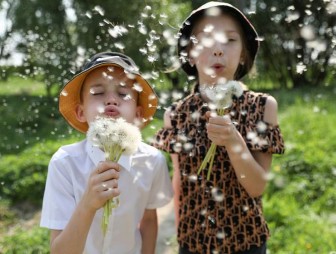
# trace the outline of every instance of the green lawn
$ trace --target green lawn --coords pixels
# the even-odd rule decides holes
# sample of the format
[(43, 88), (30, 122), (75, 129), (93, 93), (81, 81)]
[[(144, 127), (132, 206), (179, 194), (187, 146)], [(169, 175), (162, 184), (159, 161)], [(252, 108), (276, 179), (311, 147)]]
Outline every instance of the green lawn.
[[(282, 91), (269, 91), (279, 102), (279, 119), (286, 144), (286, 153), (282, 156), (275, 156), (271, 177), (264, 199), (265, 214), (268, 220), (272, 235), (268, 245), (270, 253), (283, 254), (329, 253), (336, 252), (336, 215), (335, 211), (336, 203), (335, 185), (336, 167), (336, 110), (334, 101), (336, 89), (332, 88)], [(44, 97), (44, 89), (41, 83), (14, 76), (7, 82), (0, 82), (1, 119), (0, 128), (0, 253), (48, 253), (48, 231), (38, 228), (38, 213), (40, 209), (48, 161), (57, 148), (64, 144), (80, 140), (84, 136), (72, 130), (59, 115), (56, 100), (49, 100)], [(146, 142), (162, 124), (162, 120), (156, 119), (143, 132)]]

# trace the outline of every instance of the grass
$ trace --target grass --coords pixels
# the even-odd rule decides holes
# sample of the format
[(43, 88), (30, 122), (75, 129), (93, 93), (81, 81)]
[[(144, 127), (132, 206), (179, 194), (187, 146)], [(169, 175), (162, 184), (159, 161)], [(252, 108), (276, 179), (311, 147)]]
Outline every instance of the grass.
[[(271, 179), (264, 197), (264, 209), (272, 234), (268, 246), (270, 253), (282, 254), (331, 253), (336, 250), (335, 236), (336, 232), (336, 215), (334, 209), (336, 205), (335, 183), (336, 167), (336, 131), (334, 127), (336, 120), (336, 109), (334, 103), (336, 88), (318, 88), (309, 90), (266, 90), (277, 99), (279, 106), (279, 119), (286, 144), (286, 155), (274, 157)], [(59, 146), (82, 139), (83, 135), (72, 130), (58, 113), (56, 100), (45, 99), (43, 84), (20, 77), (11, 77), (8, 82), (0, 82), (0, 113), (2, 118), (0, 128), (0, 253), (48, 253), (48, 231), (38, 227), (38, 218), (42, 197), (48, 162), (51, 156)], [(150, 139), (162, 124), (161, 120), (162, 112), (158, 112), (158, 117), (143, 132), (145, 141), (150, 143)]]

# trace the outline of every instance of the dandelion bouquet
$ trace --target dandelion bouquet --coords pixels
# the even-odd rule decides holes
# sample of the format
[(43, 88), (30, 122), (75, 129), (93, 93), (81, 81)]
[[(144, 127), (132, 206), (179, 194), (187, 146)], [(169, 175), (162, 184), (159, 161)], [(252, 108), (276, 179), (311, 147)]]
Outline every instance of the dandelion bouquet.
[[(97, 146), (104, 151), (106, 160), (117, 162), (123, 153), (126, 154), (133, 154), (137, 149), (142, 139), (141, 137), (141, 133), (138, 127), (127, 122), (121, 118), (116, 119), (105, 117), (97, 117), (97, 119), (90, 124), (89, 129), (87, 133), (87, 138), (96, 146)], [(102, 229), (105, 236), (107, 229), (110, 215), (112, 214), (112, 209), (118, 206), (119, 202), (119, 198), (115, 198), (106, 202), (103, 210)]]
[[(225, 83), (220, 83), (212, 87), (208, 87), (204, 89), (206, 95), (211, 101), (210, 108), (216, 110), (218, 116), (223, 116), (228, 113), (230, 108), (232, 105), (232, 96), (240, 97), (243, 92), (243, 88), (241, 84), (237, 81), (229, 81)], [(210, 179), (210, 175), (214, 160), (217, 145), (212, 143), (199, 169), (197, 173), (198, 175), (208, 165), (207, 181)]]

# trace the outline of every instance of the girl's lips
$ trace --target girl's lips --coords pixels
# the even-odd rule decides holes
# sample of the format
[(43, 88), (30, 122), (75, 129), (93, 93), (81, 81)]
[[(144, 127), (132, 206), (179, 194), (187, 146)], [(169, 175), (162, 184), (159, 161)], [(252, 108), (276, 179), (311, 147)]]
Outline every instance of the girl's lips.
[(224, 68), (224, 65), (220, 64), (216, 64), (212, 65), (212, 68), (216, 70), (220, 70)]
[(106, 106), (104, 112), (104, 113), (106, 116), (115, 117), (119, 115), (120, 113), (116, 107), (114, 106)]

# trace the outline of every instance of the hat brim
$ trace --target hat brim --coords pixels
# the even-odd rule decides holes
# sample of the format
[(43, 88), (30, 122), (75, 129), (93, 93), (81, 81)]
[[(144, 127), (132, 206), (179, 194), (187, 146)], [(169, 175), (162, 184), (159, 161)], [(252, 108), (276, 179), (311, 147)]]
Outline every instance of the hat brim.
[[(179, 31), (178, 45), (177, 49), (182, 68), (188, 75), (193, 76), (197, 76), (197, 70), (195, 66), (191, 66), (189, 62), (185, 57), (188, 45), (186, 42), (190, 41), (190, 37), (195, 24), (198, 20), (206, 15), (206, 11), (211, 8), (220, 8), (224, 12), (230, 13), (237, 18), (241, 25), (246, 35), (247, 42), (249, 42), (247, 46), (253, 63), (254, 62), (259, 46), (258, 34), (253, 26), (244, 14), (238, 9), (230, 4), (218, 2), (210, 2), (203, 5), (191, 13), (182, 24), (182, 25)], [(243, 69), (240, 73), (239, 79), (246, 75), (249, 70)]]
[[(101, 63), (93, 66), (92, 67), (81, 72), (75, 76), (65, 85), (60, 94), (59, 99), (59, 110), (68, 123), (74, 128), (82, 133), (86, 133), (89, 127), (87, 122), (81, 122), (77, 119), (76, 110), (77, 106), (80, 105), (80, 94), (83, 83), (87, 75), (92, 71), (97, 68), (105, 66), (112, 66), (119, 67), (123, 69), (125, 68), (120, 65), (113, 63)], [(143, 119), (141, 127), (145, 127), (152, 119), (157, 109), (158, 103), (158, 99), (156, 93), (146, 80), (138, 73), (132, 73), (136, 82), (143, 88), (139, 93), (138, 105), (142, 107), (142, 117)]]

